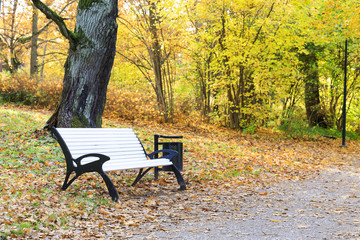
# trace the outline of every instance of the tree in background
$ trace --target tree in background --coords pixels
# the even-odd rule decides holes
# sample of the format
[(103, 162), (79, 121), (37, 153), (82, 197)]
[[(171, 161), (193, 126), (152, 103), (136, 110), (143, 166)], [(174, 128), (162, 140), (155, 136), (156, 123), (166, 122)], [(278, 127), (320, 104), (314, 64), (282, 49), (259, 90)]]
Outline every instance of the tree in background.
[[(323, 37), (318, 40), (325, 42), (325, 54), (321, 63), (323, 79), (322, 99), (323, 109), (325, 109), (327, 123), (331, 127), (341, 129), (343, 118), (343, 104), (345, 53), (345, 40), (348, 40), (349, 44), (348, 50), (347, 88), (346, 107), (347, 115), (352, 127), (357, 125), (352, 123), (357, 119), (360, 112), (358, 106), (358, 91), (360, 84), (359, 74), (360, 74), (359, 56), (360, 18), (359, 19), (360, 7), (358, 1), (353, 0), (349, 0), (338, 2), (325, 1), (317, 3), (317, 9), (321, 12), (313, 22), (319, 35)], [(332, 24), (326, 24), (327, 21)]]
[(299, 0), (297, 11), (303, 20), (299, 24), (301, 31), (298, 32), (308, 41), (304, 44), (303, 51), (299, 51), (299, 59), (302, 63), (300, 69), (303, 76), (305, 91), (305, 97), (304, 98), (308, 127), (319, 126), (324, 128), (329, 127), (341, 128), (342, 117), (344, 70), (344, 45), (346, 39), (350, 40), (355, 46), (350, 47), (351, 51), (349, 59), (348, 83), (347, 108), (350, 109), (355, 90), (359, 84), (358, 77), (359, 73), (358, 56), (356, 52), (359, 34), (359, 21), (358, 17), (354, 12), (359, 11), (358, 1), (349, 0), (338, 2), (327, 0), (319, 0), (313, 1)]
[(177, 65), (177, 56), (179, 53), (179, 42), (181, 21), (179, 23), (179, 12), (174, 1), (132, 0), (125, 0), (121, 9), (119, 20), (121, 27), (118, 34), (125, 37), (119, 43), (119, 49), (118, 53), (125, 59), (137, 67), (142, 74), (151, 85), (155, 92), (160, 112), (163, 114), (165, 121), (171, 121), (174, 109), (173, 89), (173, 85), (177, 77), (176, 73)]
[(47, 127), (57, 126), (58, 127), (101, 127), (102, 121), (102, 116), (105, 105), (107, 88), (114, 59), (115, 51), (117, 28), (116, 18), (118, 13), (118, 4), (116, 0), (94, 1), (81, 0), (78, 2), (76, 23), (74, 32), (68, 29), (63, 17), (59, 16), (56, 12), (47, 7), (44, 3), (38, 0), (32, 0), (35, 6), (46, 15), (46, 17), (52, 19), (58, 26), (62, 35), (68, 40), (70, 45), (68, 58), (66, 60), (62, 94), (59, 105), (47, 123)]
[(23, 59), (25, 52), (25, 44), (29, 41), (27, 37), (29, 32), (31, 32), (30, 27), (27, 23), (28, 21), (28, 17), (27, 12), (23, 10), (19, 11), (19, 9), (25, 9), (30, 7), (24, 2), (16, 0), (12, 1), (7, 1), (3, 3), (1, 8), (2, 14), (1, 13), (2, 28), (0, 31), (0, 59), (1, 57), (0, 63), (3, 69), (12, 73), (17, 72), (20, 67), (23, 63)]
[[(275, 124), (294, 123), (293, 127), (329, 126), (333, 128), (341, 126), (342, 119), (343, 91), (344, 43), (347, 38), (349, 44), (348, 69), (348, 92), (346, 102), (348, 117), (348, 127), (357, 128), (359, 109), (359, 38), (360, 8), (357, 0), (334, 1), (330, 0), (248, 0), (191, 0), (177, 1), (123, 0), (119, 21), (120, 25), (117, 57), (110, 87), (117, 88), (108, 93), (108, 99), (112, 101), (109, 116), (118, 116), (133, 120), (139, 118), (182, 121), (181, 115), (192, 116), (186, 119), (185, 125), (196, 124), (200, 115), (208, 120), (233, 128), (246, 130)], [(28, 2), (17, 1), (26, 7), (18, 7), (15, 15), (14, 34), (16, 41), (14, 53), (19, 50), (16, 56), (22, 66), (28, 66), (30, 55), (29, 47), (33, 45), (34, 60), (34, 72), (41, 70), (46, 62), (44, 79), (31, 78), (39, 87), (53, 84), (60, 88), (58, 74), (62, 74), (59, 67), (66, 60), (55, 53), (53, 58), (48, 54), (66, 49), (67, 41), (57, 35), (58, 31), (50, 23), (47, 31), (40, 32), (51, 20), (46, 20), (42, 14), (38, 15), (38, 34), (31, 32), (31, 18), (32, 9)], [(9, 43), (13, 8), (15, 1), (10, 1), (2, 1), (2, 9), (7, 15), (1, 14), (0, 35), (6, 36), (6, 44), (1, 44), (1, 53), (10, 61)], [(61, 12), (62, 7), (71, 1), (49, 1), (45, 3), (59, 15), (76, 16), (75, 8), (70, 8), (75, 12)], [(14, 84), (27, 85), (17, 80), (26, 79), (23, 74), (2, 74), (3, 78), (11, 78)], [(16, 95), (16, 88), (6, 87), (6, 81), (0, 80), (2, 94), (8, 94), (10, 90)], [(37, 90), (26, 92), (24, 96), (40, 98), (46, 90)], [(65, 18), (67, 29), (74, 29), (75, 17)], [(85, 35), (78, 27), (74, 32), (75, 41)], [(86, 90), (80, 90), (72, 96), (86, 99)], [(31, 36), (38, 36), (37, 44), (30, 44)], [(86, 4), (80, 1), (79, 6)], [(74, 81), (74, 89), (78, 87)], [(86, 75), (79, 70), (80, 75)]]
[(305, 104), (306, 114), (308, 122), (308, 127), (319, 126), (326, 128), (327, 126), (325, 119), (324, 113), (321, 108), (320, 97), (320, 86), (319, 61), (319, 55), (324, 49), (312, 43), (306, 43), (305, 48), (306, 52), (299, 53), (299, 59), (302, 63), (300, 70), (304, 76), (303, 78), (305, 85)]
[(215, 77), (214, 72), (212, 69), (212, 60), (214, 57), (216, 43), (215, 36), (208, 34), (203, 34), (210, 31), (213, 20), (207, 17), (207, 13), (198, 9), (200, 7), (201, 1), (194, 0), (196, 1), (189, 1), (185, 4), (186, 14), (190, 24), (188, 31), (191, 35), (187, 37), (190, 39), (188, 48), (190, 61), (190, 66), (189, 73), (187, 77), (189, 82), (191, 82), (195, 89), (196, 95), (196, 109), (201, 112), (201, 117), (209, 119), (210, 115), (214, 112), (217, 112), (217, 106), (213, 100), (218, 92), (218, 89), (214, 89), (212, 86)]
[[(327, 122), (329, 126), (340, 130), (342, 127), (342, 110), (344, 79), (344, 64), (345, 57), (344, 46), (344, 42), (340, 42), (338, 43), (328, 44), (325, 50), (324, 59), (321, 63), (323, 69), (322, 73), (325, 80), (321, 92), (323, 109), (325, 109)], [(360, 86), (360, 78), (359, 80), (360, 72), (360, 49), (358, 43), (352, 40), (349, 40), (348, 53), (348, 65), (347, 90), (348, 108), (355, 118), (359, 113), (360, 109), (356, 106), (358, 103), (358, 90)], [(351, 117), (349, 121), (354, 121)]]
[(279, 90), (280, 83), (286, 76), (285, 68), (289, 69), (290, 64), (283, 63), (293, 59), (295, 55), (287, 51), (299, 43), (293, 41), (293, 30), (291, 26), (291, 6), (285, 1), (261, 1), (257, 0), (247, 1), (215, 1), (209, 0), (200, 2), (196, 5), (197, 12), (194, 16), (196, 23), (196, 40), (194, 49), (199, 49), (203, 56), (205, 51), (211, 59), (206, 71), (211, 74), (212, 78), (208, 83), (214, 97), (214, 114), (225, 120), (227, 125), (233, 128), (245, 128), (252, 124), (261, 124), (268, 118), (271, 105), (283, 90)]
[[(59, 34), (53, 27), (54, 24), (43, 16), (38, 16), (36, 7), (26, 1), (12, 1), (4, 1), (1, 9), (0, 38), (0, 66), (2, 66), (4, 70), (9, 72), (12, 74), (17, 73), (20, 68), (24, 68), (30, 61), (30, 75), (33, 76), (41, 69), (45, 63), (46, 45), (52, 45), (53, 50), (50, 54), (55, 57), (53, 59), (59, 60), (59, 56), (64, 52), (64, 46), (59, 40)], [(58, 7), (60, 13), (66, 12), (68, 14), (69, 6), (76, 0), (71, 0), (71, 1), (52, 3)], [(40, 64), (38, 60), (39, 56), (42, 56), (43, 60)], [(30, 59), (28, 59), (28, 49), (30, 49)], [(56, 51), (55, 50), (54, 46), (58, 47)], [(46, 62), (50, 61), (50, 56)], [(42, 50), (42, 54), (38, 53)]]
[(39, 36), (38, 27), (38, 10), (33, 4), (32, 21), (32, 30), (31, 47), (30, 66), (30, 76), (33, 76), (37, 74), (38, 72), (38, 34)]
[[(56, 59), (58, 60), (61, 55), (63, 54), (61, 50), (62, 47), (58, 40), (60, 36), (58, 36), (56, 29), (52, 29), (54, 24), (52, 20), (46, 19), (40, 19), (40, 23), (44, 23), (39, 26), (39, 18), (38, 9), (32, 4), (32, 27), (31, 34), (28, 38), (30, 42), (31, 39), (30, 48), (30, 76), (33, 77), (40, 73), (40, 76), (43, 76), (43, 71), (45, 63), (45, 56), (50, 55), (54, 56), (53, 60)], [(73, 19), (75, 14), (71, 11), (73, 3), (77, 0), (69, 0), (65, 2), (57, 2), (56, 4), (59, 9), (59, 14), (64, 14), (70, 15), (67, 20)], [(47, 45), (50, 43), (59, 47), (57, 50), (49, 53), (47, 53)], [(40, 64), (39, 56), (43, 57), (42, 58), (42, 62)], [(51, 30), (53, 34), (48, 34)], [(38, 52), (42, 49), (42, 54)], [(51, 61), (51, 57), (47, 62)], [(55, 5), (55, 2), (51, 3)]]

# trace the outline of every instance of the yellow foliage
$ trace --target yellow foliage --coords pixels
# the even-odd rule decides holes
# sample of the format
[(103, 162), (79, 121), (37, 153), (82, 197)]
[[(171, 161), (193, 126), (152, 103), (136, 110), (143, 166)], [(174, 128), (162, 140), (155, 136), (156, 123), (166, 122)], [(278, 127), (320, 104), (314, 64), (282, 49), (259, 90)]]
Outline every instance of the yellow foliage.
[(109, 87), (107, 93), (107, 98), (104, 116), (108, 118), (117, 119), (121, 118), (129, 120), (141, 119), (152, 120), (157, 120), (160, 116), (156, 106), (156, 99), (154, 95), (148, 92), (142, 92), (132, 91), (123, 88), (119, 89), (115, 87)]

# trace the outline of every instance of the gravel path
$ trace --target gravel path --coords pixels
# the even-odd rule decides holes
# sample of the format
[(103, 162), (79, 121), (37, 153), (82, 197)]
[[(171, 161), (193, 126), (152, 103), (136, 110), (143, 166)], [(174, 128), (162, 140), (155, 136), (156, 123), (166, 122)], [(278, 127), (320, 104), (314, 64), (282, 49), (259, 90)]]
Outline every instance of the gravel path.
[[(262, 190), (261, 194), (251, 194), (233, 195), (238, 199), (235, 207), (221, 206), (215, 211), (207, 211), (194, 218), (181, 220), (175, 223), (163, 223), (154, 231), (148, 231), (146, 235), (134, 235), (132, 239), (199, 239), (203, 240), (210, 239), (216, 240), (221, 239), (360, 239), (360, 178), (359, 167), (354, 167), (327, 169), (320, 172), (315, 176), (304, 181), (294, 182), (283, 182)], [(220, 204), (222, 199), (230, 196), (218, 196)]]

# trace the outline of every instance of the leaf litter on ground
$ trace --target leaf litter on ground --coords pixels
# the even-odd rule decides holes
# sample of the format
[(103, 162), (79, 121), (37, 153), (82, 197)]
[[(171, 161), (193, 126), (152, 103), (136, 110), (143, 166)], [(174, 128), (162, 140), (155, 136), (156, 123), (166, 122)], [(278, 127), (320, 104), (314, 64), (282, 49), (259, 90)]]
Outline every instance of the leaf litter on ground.
[[(0, 108), (0, 136), (1, 140), (0, 153), (0, 237), (5, 238), (20, 239), (24, 238), (35, 239), (47, 238), (78, 239), (104, 238), (109, 239), (129, 238), (138, 231), (150, 231), (163, 230), (163, 223), (175, 223), (198, 218), (201, 214), (206, 213), (215, 217), (223, 211), (238, 210), (241, 206), (240, 200), (248, 195), (271, 196), (268, 187), (277, 182), (288, 181), (297, 181), (310, 178), (325, 167), (346, 165), (358, 158), (360, 149), (358, 141), (348, 141), (346, 149), (341, 147), (340, 141), (321, 137), (311, 141), (284, 139), (277, 132), (263, 129), (255, 135), (242, 134), (237, 131), (203, 124), (196, 128), (167, 124), (158, 124), (153, 122), (104, 120), (104, 127), (132, 127), (144, 144), (145, 149), (150, 152), (153, 148), (153, 134), (182, 135), (184, 144), (184, 177), (189, 189), (183, 192), (173, 191), (178, 188), (175, 178), (169, 172), (160, 172), (160, 180), (154, 181), (151, 174), (135, 187), (129, 186), (136, 175), (135, 170), (113, 172), (109, 173), (120, 195), (118, 203), (112, 202), (100, 177), (94, 173), (85, 174), (78, 179), (65, 191), (60, 191), (65, 174), (65, 162), (58, 144), (45, 132), (41, 130), (49, 116), (50, 112), (11, 105), (5, 105)], [(146, 230), (140, 226), (150, 224)]]

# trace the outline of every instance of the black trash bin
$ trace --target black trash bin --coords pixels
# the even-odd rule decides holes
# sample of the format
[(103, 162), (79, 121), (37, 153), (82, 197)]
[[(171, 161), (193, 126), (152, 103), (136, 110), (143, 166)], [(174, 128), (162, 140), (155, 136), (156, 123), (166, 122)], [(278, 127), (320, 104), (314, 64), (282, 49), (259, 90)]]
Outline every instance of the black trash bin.
[[(176, 168), (180, 171), (184, 170), (183, 169), (183, 143), (181, 142), (175, 142), (171, 141), (167, 142), (161, 142), (160, 140), (161, 138), (168, 139), (179, 139), (184, 137), (182, 136), (178, 136), (158, 135), (154, 135), (154, 151), (155, 151), (163, 149), (169, 149), (177, 151), (179, 155), (172, 158), (171, 160)], [(159, 178), (158, 177), (158, 171), (171, 171), (171, 168), (168, 166), (164, 166), (161, 168), (155, 168), (155, 179)], [(163, 156), (167, 155), (167, 153), (160, 153), (164, 155)]]

